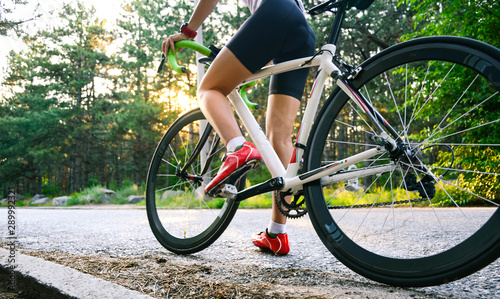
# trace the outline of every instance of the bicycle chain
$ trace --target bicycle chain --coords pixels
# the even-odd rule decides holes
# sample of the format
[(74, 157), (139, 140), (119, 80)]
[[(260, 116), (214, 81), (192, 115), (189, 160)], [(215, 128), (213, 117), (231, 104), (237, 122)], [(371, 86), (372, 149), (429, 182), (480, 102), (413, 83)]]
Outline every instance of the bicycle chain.
[[(280, 200), (277, 193), (276, 202), (278, 207), (281, 213), (287, 217), (287, 218), (294, 219), (302, 217), (308, 212), (307, 209), (303, 203), (298, 206), (296, 205), (286, 203), (282, 197)], [(416, 203), (423, 202), (429, 200), (426, 198), (419, 198), (417, 199), (405, 200), (390, 202), (384, 202), (372, 204), (363, 204), (348, 206), (329, 206), (328, 209), (344, 209), (361, 208), (380, 207), (394, 205), (412, 203)]]
[(364, 204), (349, 206), (329, 206), (328, 209), (337, 209), (356, 208), (362, 208), (377, 207), (393, 205), (409, 203), (409, 202), (414, 203), (423, 202), (429, 200), (426, 198), (421, 198), (417, 199), (405, 200), (390, 202), (384, 202), (372, 204)]

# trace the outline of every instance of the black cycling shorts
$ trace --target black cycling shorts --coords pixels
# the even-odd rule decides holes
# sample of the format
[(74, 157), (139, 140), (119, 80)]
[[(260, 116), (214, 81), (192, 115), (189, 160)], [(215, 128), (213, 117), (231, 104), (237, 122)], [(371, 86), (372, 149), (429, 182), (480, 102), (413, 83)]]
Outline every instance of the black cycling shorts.
[[(276, 64), (285, 61), (314, 55), (315, 48), (315, 36), (313, 30), (307, 22), (304, 15), (294, 0), (263, 0), (260, 6), (246, 21), (232, 38), (226, 46), (248, 70), (254, 73), (272, 61)], [(308, 72), (308, 68), (271, 76), (269, 94), (285, 94), (301, 100)]]

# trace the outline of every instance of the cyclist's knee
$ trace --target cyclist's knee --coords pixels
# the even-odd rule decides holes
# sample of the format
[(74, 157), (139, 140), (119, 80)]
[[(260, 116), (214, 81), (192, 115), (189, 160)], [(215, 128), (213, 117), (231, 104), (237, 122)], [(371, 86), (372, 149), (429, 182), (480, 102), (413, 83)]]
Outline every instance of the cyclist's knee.
[(228, 93), (223, 90), (223, 89), (215, 87), (211, 88), (203, 87), (205, 86), (201, 85), (197, 92), (197, 97), (200, 104), (201, 105), (206, 104), (211, 100), (209, 99), (217, 98), (226, 97)]

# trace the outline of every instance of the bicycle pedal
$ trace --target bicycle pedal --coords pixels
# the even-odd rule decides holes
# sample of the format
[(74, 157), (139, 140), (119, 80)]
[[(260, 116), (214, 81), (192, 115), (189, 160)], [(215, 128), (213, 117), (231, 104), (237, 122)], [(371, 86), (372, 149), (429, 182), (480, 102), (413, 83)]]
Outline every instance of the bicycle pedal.
[(219, 183), (220, 184), (215, 186), (206, 194), (211, 197), (221, 197), (230, 199), (234, 199), (239, 190), (235, 187), (239, 182), (248, 172), (257, 167), (261, 163), (257, 160), (251, 160), (237, 169), (226, 178)]
[(231, 198), (235, 198), (238, 192), (237, 187), (231, 184), (224, 184), (224, 185), (222, 188), (217, 191), (216, 197), (221, 197), (231, 199)]

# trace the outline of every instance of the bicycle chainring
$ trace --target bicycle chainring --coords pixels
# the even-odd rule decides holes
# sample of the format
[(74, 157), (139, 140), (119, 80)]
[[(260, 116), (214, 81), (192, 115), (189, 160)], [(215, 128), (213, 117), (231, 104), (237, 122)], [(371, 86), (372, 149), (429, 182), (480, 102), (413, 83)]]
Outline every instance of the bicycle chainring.
[[(302, 192), (296, 193), (297, 194), (292, 194), (288, 192), (283, 192), (275, 191), (275, 202), (278, 208), (282, 214), (288, 218), (294, 219), (302, 217), (307, 214), (307, 209), (304, 196)], [(284, 199), (288, 196), (292, 196), (290, 203), (289, 203)]]

